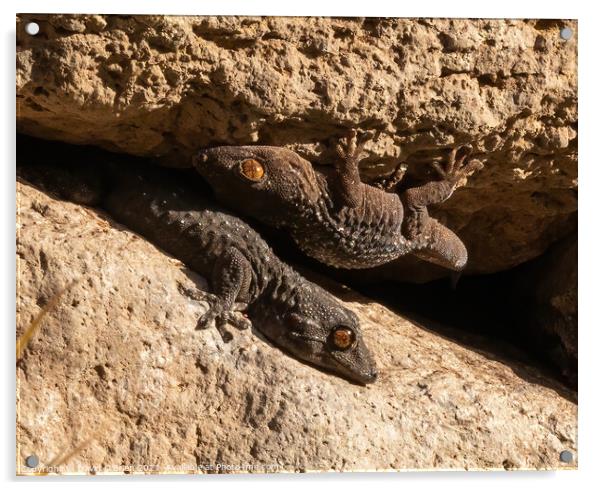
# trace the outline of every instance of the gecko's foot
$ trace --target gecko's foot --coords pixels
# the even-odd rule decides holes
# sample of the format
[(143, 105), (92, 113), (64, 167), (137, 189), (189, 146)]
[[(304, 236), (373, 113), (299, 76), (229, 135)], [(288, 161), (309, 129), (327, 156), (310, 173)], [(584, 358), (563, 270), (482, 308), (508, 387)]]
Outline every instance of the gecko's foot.
[(203, 315), (198, 318), (196, 329), (206, 329), (210, 328), (216, 319), (219, 314), (214, 309), (210, 307)]
[(443, 165), (437, 162), (433, 162), (432, 166), (442, 179), (451, 183), (454, 189), (465, 185), (468, 178), (472, 174), (483, 167), (482, 162), (476, 159), (472, 159), (465, 163), (472, 150), (471, 145), (464, 145), (452, 149)]
[(361, 133), (354, 129), (353, 129), (348, 132), (346, 137), (340, 140), (336, 147), (337, 152), (341, 159), (348, 164), (357, 164), (360, 160), (361, 155), (366, 142), (370, 139), (370, 135), (367, 133)]
[(239, 330), (244, 330), (251, 327), (251, 322), (240, 310), (240, 305), (236, 304), (233, 309), (225, 309), (218, 303), (213, 303), (207, 311), (199, 319), (197, 323), (197, 329), (205, 329), (209, 328), (214, 324), (225, 343), (231, 341), (233, 337), (231, 333), (224, 327), (229, 324)]
[(220, 334), (224, 343), (230, 342), (233, 338), (232, 334), (226, 329), (226, 325), (230, 325), (233, 326), (239, 330), (244, 330), (250, 328), (251, 324), (250, 320), (241, 313), (239, 312), (230, 311), (219, 316), (215, 322), (216, 328)]
[(197, 325), (197, 329), (207, 329), (214, 325), (221, 337), (224, 343), (230, 342), (233, 338), (233, 336), (225, 327), (226, 322), (224, 321), (222, 316), (216, 313), (209, 311), (199, 318)]
[(233, 325), (237, 330), (245, 330), (251, 328), (251, 322), (247, 316), (243, 312), (230, 311), (223, 315), (217, 319), (225, 324)]

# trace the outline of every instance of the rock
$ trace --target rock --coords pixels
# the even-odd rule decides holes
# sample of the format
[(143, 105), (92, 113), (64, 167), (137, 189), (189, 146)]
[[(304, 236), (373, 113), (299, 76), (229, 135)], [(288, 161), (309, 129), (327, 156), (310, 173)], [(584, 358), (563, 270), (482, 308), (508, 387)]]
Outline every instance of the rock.
[(577, 387), (578, 343), (578, 301), (577, 238), (575, 234), (556, 244), (540, 258), (524, 266), (516, 277), (510, 295), (512, 307), (517, 316), (516, 321), (525, 324), (530, 337), (531, 344), (537, 348), (541, 357), (558, 367), (571, 386)]
[[(470, 252), (469, 273), (489, 273), (508, 269), (540, 255), (550, 244), (576, 229), (577, 181), (577, 36), (565, 41), (558, 34), (565, 25), (577, 33), (577, 21), (249, 17), (194, 17), (22, 14), (17, 20), (17, 126), (19, 131), (39, 137), (98, 146), (115, 151), (158, 158), (165, 164), (187, 166), (197, 148), (223, 144), (263, 144), (287, 146), (318, 164), (332, 163), (334, 142), (352, 126), (373, 132), (373, 141), (368, 144), (362, 173), (367, 180), (389, 173), (400, 161), (408, 164), (408, 178), (424, 179), (428, 161), (453, 145), (471, 143), (487, 167), (433, 213), (461, 235)], [(398, 264), (389, 274), (401, 279), (414, 280), (411, 268)], [(23, 25), (32, 20), (40, 23), (41, 33), (34, 37), (25, 34)], [(441, 276), (441, 271), (432, 271), (427, 278)]]
[[(237, 332), (232, 343), (224, 344), (216, 330), (195, 330), (196, 320), (208, 305), (191, 299), (190, 290), (206, 290), (206, 282), (176, 260), (93, 209), (61, 201), (19, 182), (17, 259), (18, 275), (17, 336), (21, 335), (47, 302), (76, 279), (48, 314), (17, 365), (17, 456), (22, 465), (31, 454), (38, 456), (42, 469), (52, 463), (62, 472), (108, 472), (199, 471), (206, 472), (344, 470), (528, 468), (576, 467), (577, 409), (573, 395), (530, 368), (480, 351), (474, 351), (441, 337), (348, 290), (337, 290), (342, 300), (359, 315), (383, 377), (368, 388), (357, 386), (294, 360), (249, 331)], [(565, 449), (576, 455), (573, 463), (562, 463), (558, 455)], [(21, 465), (20, 472), (32, 471)]]

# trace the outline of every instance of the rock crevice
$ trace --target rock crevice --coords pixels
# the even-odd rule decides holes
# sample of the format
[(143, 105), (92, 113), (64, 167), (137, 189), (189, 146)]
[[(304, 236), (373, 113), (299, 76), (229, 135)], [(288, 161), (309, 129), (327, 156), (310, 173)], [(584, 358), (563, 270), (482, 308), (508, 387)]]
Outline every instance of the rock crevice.
[[(575, 21), (424, 19), (371, 19), (247, 17), (192, 17), (23, 14), (17, 19), (17, 126), (19, 131), (38, 137), (99, 146), (114, 151), (155, 158), (168, 165), (187, 166), (197, 148), (222, 144), (263, 144), (287, 146), (318, 164), (332, 164), (334, 142), (351, 126), (373, 132), (362, 167), (365, 180), (388, 174), (400, 161), (408, 164), (408, 177), (424, 178), (427, 159), (456, 144), (471, 143), (487, 167), (434, 213), (465, 240), (471, 255), (468, 272), (489, 273), (507, 269), (538, 256), (551, 244), (575, 230), (577, 173), (577, 26)], [(42, 28), (37, 36), (26, 35), (23, 25), (34, 19)], [(566, 41), (560, 37), (560, 28), (569, 26), (575, 35)], [(411, 273), (398, 267), (394, 274), (411, 280)]]

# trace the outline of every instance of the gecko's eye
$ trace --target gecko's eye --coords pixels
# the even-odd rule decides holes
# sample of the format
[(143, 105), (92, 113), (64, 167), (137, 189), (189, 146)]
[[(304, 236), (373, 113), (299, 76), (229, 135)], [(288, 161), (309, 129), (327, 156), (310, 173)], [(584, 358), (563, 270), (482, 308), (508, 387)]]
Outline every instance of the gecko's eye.
[(244, 159), (240, 164), (240, 172), (242, 176), (251, 181), (256, 182), (261, 181), (264, 176), (265, 172), (263, 165), (258, 161), (254, 159)]
[(339, 327), (334, 328), (331, 332), (330, 337), (330, 341), (334, 348), (338, 350), (347, 350), (354, 346), (356, 340), (356, 336), (354, 331), (347, 327)]

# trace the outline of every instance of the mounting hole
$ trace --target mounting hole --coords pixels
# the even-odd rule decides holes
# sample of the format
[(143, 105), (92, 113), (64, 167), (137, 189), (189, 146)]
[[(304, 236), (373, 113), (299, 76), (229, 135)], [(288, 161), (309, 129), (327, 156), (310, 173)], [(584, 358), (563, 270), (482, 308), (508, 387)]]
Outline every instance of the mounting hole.
[(26, 466), (30, 468), (34, 468), (38, 466), (39, 464), (39, 459), (37, 455), (33, 454), (28, 456), (25, 460), (25, 462)]
[(567, 450), (563, 450), (560, 454), (560, 460), (565, 463), (569, 463), (573, 462), (573, 454), (571, 451)]
[(34, 36), (38, 34), (40, 30), (40, 25), (35, 22), (30, 22), (25, 25), (25, 30), (29, 35)]
[(564, 40), (569, 40), (572, 38), (573, 34), (573, 32), (571, 28), (569, 27), (565, 27), (560, 30), (560, 37)]

